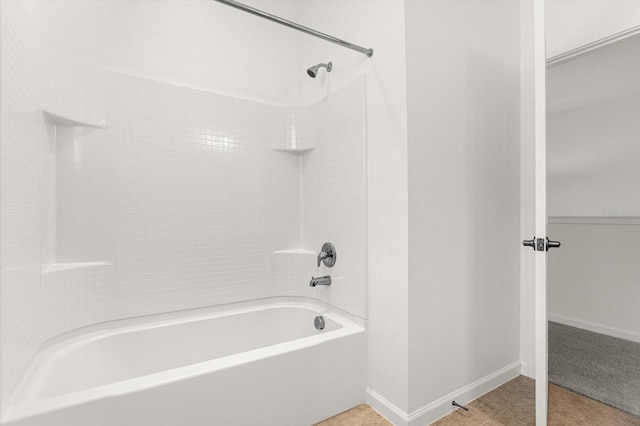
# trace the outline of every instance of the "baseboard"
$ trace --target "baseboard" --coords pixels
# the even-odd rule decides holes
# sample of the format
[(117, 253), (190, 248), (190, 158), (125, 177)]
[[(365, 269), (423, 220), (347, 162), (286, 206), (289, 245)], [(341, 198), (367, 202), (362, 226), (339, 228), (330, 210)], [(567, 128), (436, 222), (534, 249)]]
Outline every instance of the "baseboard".
[(408, 426), (409, 422), (407, 414), (369, 387), (367, 387), (366, 394), (366, 403), (395, 426)]
[(640, 333), (613, 327), (606, 326), (591, 322), (555, 314), (548, 313), (547, 317), (549, 321), (583, 329), (590, 331), (640, 343)]
[(534, 369), (529, 368), (529, 367), (526, 361), (522, 360), (521, 361), (521, 370), (520, 374), (527, 377), (531, 378), (535, 380), (535, 374), (533, 370)]
[(521, 364), (519, 360), (498, 370), (419, 409), (407, 414), (372, 389), (367, 387), (367, 403), (396, 426), (424, 426), (430, 424), (454, 411), (454, 407), (450, 404), (454, 400), (463, 405), (472, 401), (521, 374)]

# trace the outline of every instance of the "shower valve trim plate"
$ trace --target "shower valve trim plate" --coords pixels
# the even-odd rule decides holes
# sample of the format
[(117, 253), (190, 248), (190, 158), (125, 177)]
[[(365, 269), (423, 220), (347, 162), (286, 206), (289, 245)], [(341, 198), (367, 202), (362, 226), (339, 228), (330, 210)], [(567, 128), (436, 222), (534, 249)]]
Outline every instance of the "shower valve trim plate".
[(325, 242), (322, 246), (321, 250), (317, 257), (317, 267), (320, 267), (321, 263), (328, 267), (333, 267), (336, 261), (337, 255), (335, 246), (330, 242)]

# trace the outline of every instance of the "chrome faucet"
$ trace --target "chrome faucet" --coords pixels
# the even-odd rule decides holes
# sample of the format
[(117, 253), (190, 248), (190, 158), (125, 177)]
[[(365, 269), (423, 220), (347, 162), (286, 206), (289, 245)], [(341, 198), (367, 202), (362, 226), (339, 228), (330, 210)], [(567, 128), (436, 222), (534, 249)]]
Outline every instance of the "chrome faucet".
[(324, 285), (328, 286), (331, 285), (332, 281), (330, 276), (314, 277), (312, 276), (309, 284), (312, 288), (318, 285)]
[(331, 242), (325, 242), (322, 247), (320, 252), (317, 257), (317, 266), (320, 267), (322, 261), (325, 265), (325, 266), (330, 267), (334, 266), (336, 259), (337, 255), (335, 247)]

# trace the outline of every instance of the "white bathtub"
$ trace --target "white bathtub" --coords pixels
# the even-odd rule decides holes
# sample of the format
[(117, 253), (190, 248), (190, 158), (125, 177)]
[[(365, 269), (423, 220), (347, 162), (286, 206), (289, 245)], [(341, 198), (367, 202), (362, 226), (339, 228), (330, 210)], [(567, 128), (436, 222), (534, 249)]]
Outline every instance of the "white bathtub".
[[(366, 341), (364, 325), (361, 320), (319, 302), (297, 298), (277, 298), (112, 322), (86, 328), (55, 339), (38, 354), (3, 413), (0, 424), (4, 426), (148, 426), (309, 425), (336, 414), (364, 401), (366, 382)], [(313, 322), (316, 315), (323, 315), (327, 324), (323, 331), (316, 330)]]

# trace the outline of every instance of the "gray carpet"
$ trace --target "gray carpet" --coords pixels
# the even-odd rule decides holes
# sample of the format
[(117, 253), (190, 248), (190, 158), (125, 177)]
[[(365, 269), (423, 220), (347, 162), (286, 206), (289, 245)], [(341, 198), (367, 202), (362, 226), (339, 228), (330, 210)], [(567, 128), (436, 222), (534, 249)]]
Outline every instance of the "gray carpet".
[(549, 381), (552, 383), (640, 417), (640, 343), (634, 342), (552, 322), (549, 322)]

